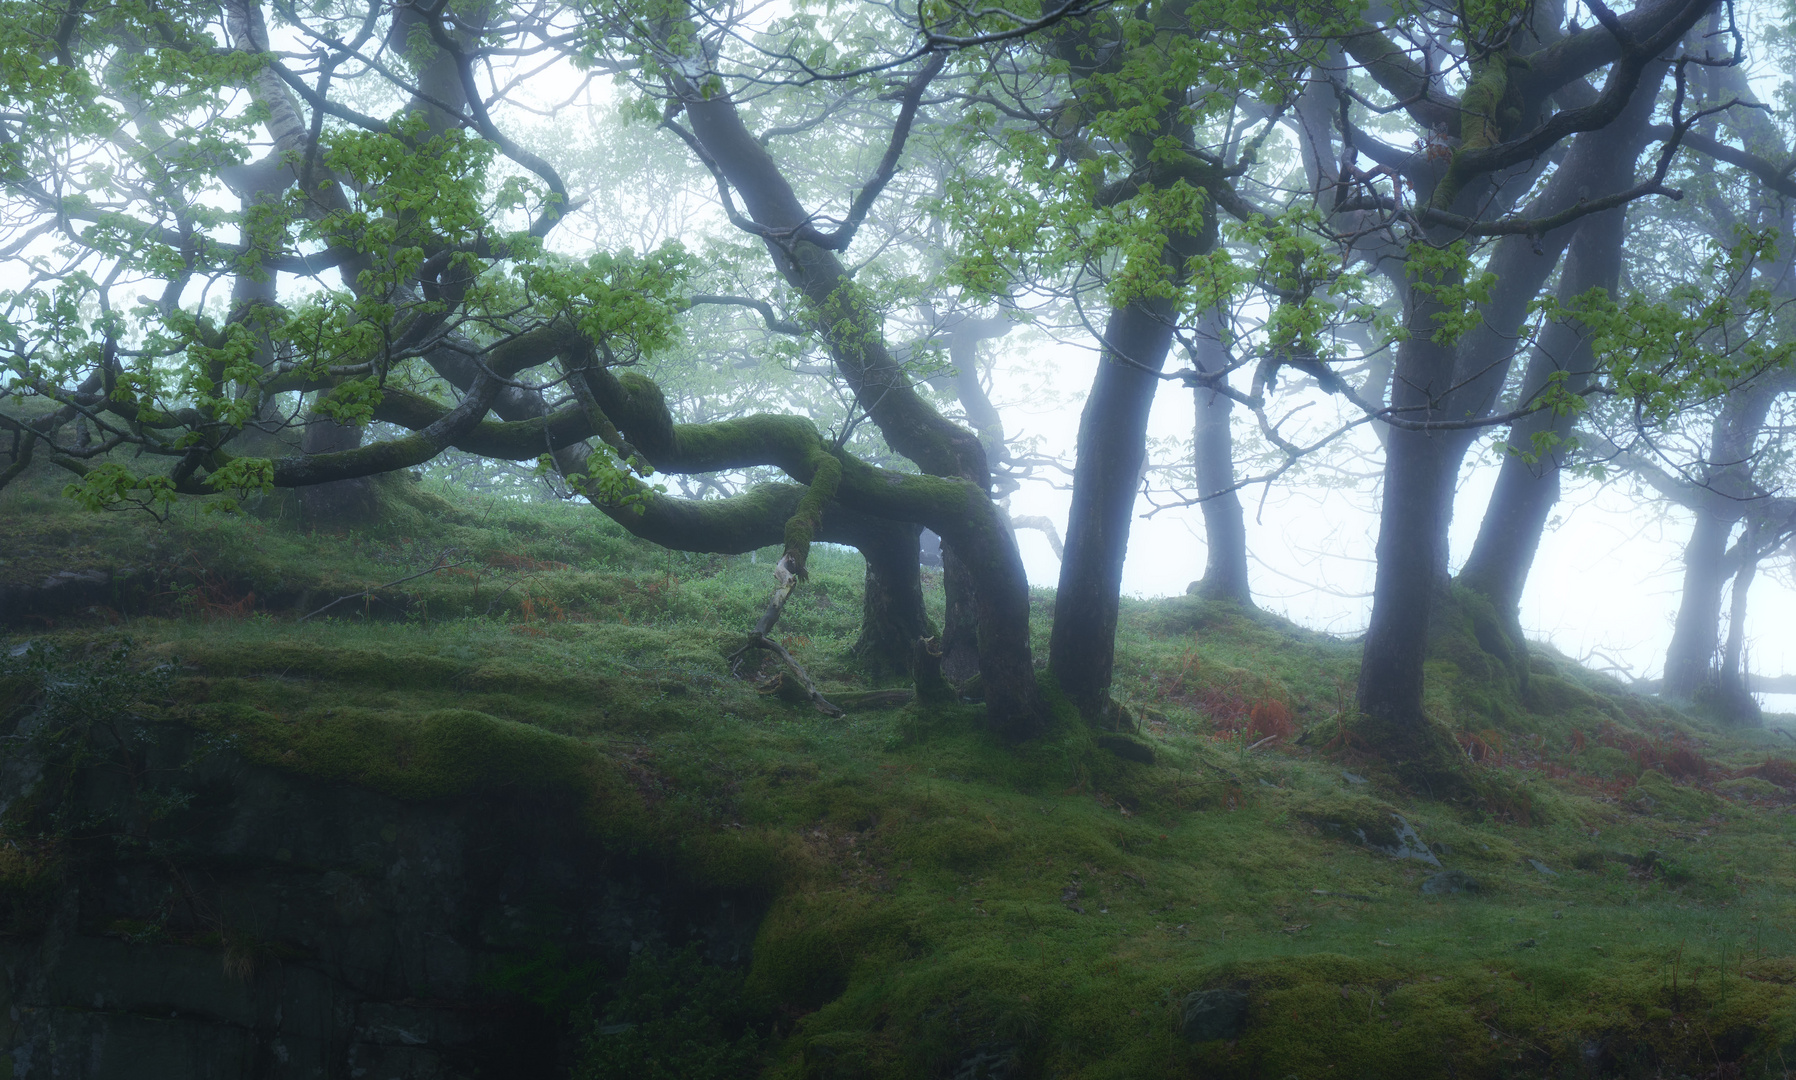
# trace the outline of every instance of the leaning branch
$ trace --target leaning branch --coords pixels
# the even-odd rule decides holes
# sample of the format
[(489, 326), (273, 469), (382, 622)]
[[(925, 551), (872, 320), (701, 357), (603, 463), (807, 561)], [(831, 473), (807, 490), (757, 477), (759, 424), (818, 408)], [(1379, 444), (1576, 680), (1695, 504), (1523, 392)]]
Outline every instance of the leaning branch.
[(329, 610), (338, 605), (349, 601), (371, 596), (380, 591), (444, 570), (462, 566), (462, 562), (451, 562), (445, 561), (454, 549), (443, 549), (432, 566), (422, 571), (352, 594), (343, 596), (300, 618), (298, 622), (302, 623)]
[(829, 250), (844, 251), (851, 243), (873, 204), (893, 177), (916, 115), (923, 92), (941, 71), (946, 61), (946, 53), (937, 52), (909, 81), (901, 96), (901, 108), (883, 156), (873, 175), (857, 194), (842, 225), (833, 233), (818, 237), (815, 242)]
[(779, 317), (768, 301), (726, 294), (696, 294), (688, 298), (688, 306), (709, 305), (748, 307), (760, 313), (768, 330), (777, 333), (799, 336), (809, 333), (809, 329), (801, 324)]

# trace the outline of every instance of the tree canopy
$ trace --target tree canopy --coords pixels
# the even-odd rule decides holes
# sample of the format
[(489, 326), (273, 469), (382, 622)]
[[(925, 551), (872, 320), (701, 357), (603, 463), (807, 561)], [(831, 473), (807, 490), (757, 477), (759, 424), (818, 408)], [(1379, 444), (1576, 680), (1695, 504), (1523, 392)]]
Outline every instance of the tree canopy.
[[(1164, 383), (1196, 394), (1187, 505), (1200, 505), (1210, 546), (1204, 593), (1250, 605), (1241, 488), (1290, 482), (1338, 448), (1372, 437), (1382, 472), (1376, 585), (1357, 696), (1361, 737), (1427, 772), (1454, 751), (1423, 710), (1424, 665), (1447, 610), (1469, 612), (1480, 648), (1525, 684), (1520, 594), (1566, 468), (1622, 470), (1698, 515), (1683, 622), (1664, 688), (1686, 698), (1742, 669), (1719, 628), (1722, 583), (1732, 578), (1736, 624), (1754, 568), (1796, 531), (1783, 481), (1790, 398), (1790, 88), (1753, 75), (1785, 42), (1760, 15), (1704, 0), (1438, 7), (1307, 0), (1297, 5), (1177, 0), (1126, 7), (1090, 0), (1016, 6), (637, 3), (4, 3), (0, 48), (0, 254), (2, 486), (39, 461), (68, 471), (70, 496), (94, 509), (164, 509), (191, 496), (223, 508), (276, 489), (301, 489), (318, 515), (370, 507), (369, 477), (450, 461), (492, 483), (578, 495), (645, 541), (693, 552), (783, 547), (767, 612), (746, 634), (745, 654), (771, 651), (822, 710), (833, 708), (771, 632), (817, 541), (854, 545), (868, 562), (862, 654), (870, 669), (982, 696), (993, 731), (1027, 739), (1047, 722), (1009, 493), (1042, 477), (1071, 475), (1071, 503), (1046, 668), (1092, 723), (1121, 722), (1109, 693), (1123, 561), (1148, 459), (1147, 412)], [(1073, 462), (1050, 461), (1009, 434), (979, 350), (1016, 331), (1098, 350)], [(1482, 434), (1501, 438), (1501, 475), (1476, 545), (1455, 580), (1447, 544), (1458, 476)], [(946, 604), (939, 628), (923, 606), (918, 532), (940, 535)]]

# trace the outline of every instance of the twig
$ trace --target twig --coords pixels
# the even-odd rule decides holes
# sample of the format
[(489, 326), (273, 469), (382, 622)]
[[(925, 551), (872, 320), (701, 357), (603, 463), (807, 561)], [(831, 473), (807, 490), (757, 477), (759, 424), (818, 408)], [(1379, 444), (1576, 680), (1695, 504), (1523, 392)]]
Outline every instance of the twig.
[(448, 548), (438, 556), (437, 562), (428, 569), (352, 594), (341, 597), (302, 617), (298, 622), (302, 623), (318, 615), (343, 602), (369, 596), (376, 592), (441, 570), (463, 565), (463, 563), (446, 563), (442, 560), (450, 553)]

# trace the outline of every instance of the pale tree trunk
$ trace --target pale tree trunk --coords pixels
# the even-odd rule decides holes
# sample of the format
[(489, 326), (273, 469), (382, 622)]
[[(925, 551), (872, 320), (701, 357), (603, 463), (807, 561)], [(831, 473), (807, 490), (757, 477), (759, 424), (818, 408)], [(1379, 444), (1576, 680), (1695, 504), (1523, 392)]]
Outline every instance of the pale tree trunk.
[[(1195, 388), (1194, 467), (1206, 538), (1206, 566), (1203, 578), (1189, 590), (1207, 599), (1228, 600), (1250, 608), (1253, 604), (1248, 578), (1248, 556), (1244, 512), (1235, 482), (1232, 428), (1233, 398), (1202, 386)], [(1211, 312), (1199, 328), (1194, 366), (1201, 372), (1214, 374), (1227, 370), (1230, 358), (1222, 337), (1224, 327), (1219, 313)]]

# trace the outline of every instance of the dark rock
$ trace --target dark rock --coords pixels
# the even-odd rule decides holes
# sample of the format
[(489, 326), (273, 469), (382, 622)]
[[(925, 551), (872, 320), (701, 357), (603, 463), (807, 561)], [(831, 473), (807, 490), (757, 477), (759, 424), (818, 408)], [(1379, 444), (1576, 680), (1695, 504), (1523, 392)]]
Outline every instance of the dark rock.
[[(0, 1075), (16, 1080), (232, 1080), (251, 1076), (268, 1080), (450, 1080), (469, 1076), (548, 1077), (559, 1075), (569, 1050), (560, 1011), (580, 1002), (545, 999), (621, 973), (634, 951), (697, 942), (709, 963), (745, 965), (765, 901), (698, 886), (644, 856), (621, 856), (586, 838), (579, 807), (521, 791), (415, 803), (250, 763), (229, 749), (201, 753), (196, 732), (167, 724), (146, 753), (152, 797), (178, 808), (142, 846), (74, 842), (41, 921), (0, 936)], [(141, 794), (97, 771), (66, 809), (76, 820), (111, 820)], [(0, 804), (14, 801), (37, 781), (35, 769), (0, 769)]]
[(1237, 1039), (1245, 1032), (1248, 1012), (1248, 997), (1243, 991), (1225, 988), (1193, 992), (1185, 999), (1182, 1018), (1182, 1034), (1186, 1040), (1193, 1043)]
[(1368, 837), (1362, 834), (1362, 840), (1367, 846), (1398, 859), (1413, 859), (1438, 867), (1440, 863), (1437, 857), (1420, 838), (1412, 826), (1401, 815), (1391, 814), (1396, 825), (1390, 829), (1390, 837)]
[(0, 626), (48, 626), (63, 618), (101, 608), (123, 612), (143, 608), (154, 584), (150, 574), (127, 567), (116, 569), (62, 570), (34, 583), (0, 584)]
[(1462, 870), (1449, 870), (1431, 875), (1422, 881), (1421, 890), (1424, 894), (1443, 895), (1480, 892), (1482, 887), (1478, 881)]
[(1318, 823), (1324, 831), (1351, 838), (1366, 847), (1394, 858), (1420, 861), (1439, 868), (1440, 862), (1436, 855), (1402, 816), (1393, 812), (1386, 816), (1324, 819)]
[(1020, 1073), (1017, 1048), (1010, 1044), (986, 1044), (976, 1048), (956, 1064), (951, 1075), (954, 1080), (1009, 1080)]
[(1149, 765), (1155, 762), (1155, 754), (1152, 748), (1125, 735), (1110, 733), (1097, 735), (1096, 741), (1097, 745), (1123, 759)]

